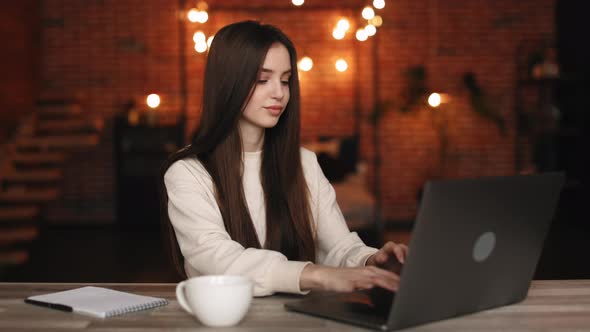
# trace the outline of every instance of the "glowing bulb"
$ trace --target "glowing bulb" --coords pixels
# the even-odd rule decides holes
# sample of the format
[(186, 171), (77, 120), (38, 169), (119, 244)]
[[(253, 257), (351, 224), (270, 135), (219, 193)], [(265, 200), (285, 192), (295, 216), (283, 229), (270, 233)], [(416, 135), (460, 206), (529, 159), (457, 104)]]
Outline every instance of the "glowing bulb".
[(197, 22), (199, 13), (200, 11), (195, 8), (192, 8), (188, 11), (187, 16), (189, 21), (193, 23)]
[(378, 15), (375, 15), (371, 20), (370, 18), (369, 23), (375, 26), (376, 27), (380, 27), (382, 25), (383, 21), (382, 17)]
[(293, 5), (298, 6), (299, 6), (303, 5), (304, 1), (305, 0), (292, 0)]
[(332, 35), (334, 39), (340, 40), (344, 38), (345, 34), (345, 30), (339, 29), (338, 27), (334, 29)]
[(375, 7), (377, 9), (383, 9), (385, 6), (385, 1), (383, 0), (374, 0), (373, 3), (373, 7)]
[(374, 36), (376, 33), (376, 27), (374, 25), (368, 24), (369, 25), (365, 26), (364, 30), (368, 36)]
[(441, 98), (440, 94), (436, 93), (432, 93), (429, 97), (428, 100), (428, 104), (432, 107), (438, 107), (441, 103)]
[(298, 64), (298, 68), (303, 71), (307, 71), (311, 70), (313, 66), (313, 62), (312, 59), (306, 56), (300, 60)]
[(208, 13), (205, 11), (199, 11), (196, 18), (198, 23), (203, 23), (207, 22), (208, 18)]
[(148, 106), (153, 109), (157, 108), (160, 104), (160, 100), (161, 102), (159, 95), (155, 94), (151, 94), (147, 96), (146, 101)]
[(203, 43), (206, 39), (205, 35), (202, 31), (198, 31), (194, 33), (193, 37), (193, 41), (196, 43), (200, 42), (198, 41), (203, 41)]
[(346, 61), (344, 59), (340, 59), (336, 61), (335, 66), (338, 71), (343, 72), (347, 70), (348, 69), (348, 65)]
[(210, 36), (207, 40), (207, 44), (208, 48), (210, 48), (213, 40), (214, 38), (214, 36)]
[(366, 41), (368, 37), (367, 32), (363, 29), (358, 29), (356, 32), (356, 36), (357, 40), (362, 41)]
[(207, 43), (204, 41), (199, 41), (195, 43), (195, 50), (199, 53), (205, 53), (203, 52), (207, 51)]
[(362, 17), (367, 20), (368, 20), (372, 19), (375, 15), (375, 13), (372, 7), (368, 6), (362, 10)]
[(201, 11), (207, 11), (208, 7), (208, 4), (204, 1), (199, 1), (197, 4), (197, 9)]
[(350, 28), (350, 24), (348, 20), (343, 18), (344, 19), (340, 19), (337, 23), (337, 29), (342, 30), (346, 32)]

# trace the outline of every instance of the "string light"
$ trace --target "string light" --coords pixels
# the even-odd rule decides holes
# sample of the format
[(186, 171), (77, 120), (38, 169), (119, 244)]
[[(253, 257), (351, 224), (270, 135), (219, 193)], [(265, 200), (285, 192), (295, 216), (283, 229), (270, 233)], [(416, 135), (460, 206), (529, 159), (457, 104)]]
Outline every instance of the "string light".
[(343, 59), (338, 59), (335, 64), (336, 69), (340, 72), (343, 72), (347, 70), (348, 69), (348, 65), (346, 61)]
[(312, 69), (313, 65), (313, 63), (312, 59), (306, 56), (299, 61), (298, 66), (299, 69), (306, 72)]
[(197, 22), (200, 11), (195, 8), (192, 8), (188, 11), (187, 16), (189, 21), (193, 23)]
[(298, 6), (300, 6), (304, 4), (304, 0), (292, 0), (293, 5)]
[(208, 4), (204, 1), (198, 1), (197, 6), (196, 4), (197, 9), (201, 11), (205, 11), (205, 13), (208, 9)]
[(214, 36), (210, 36), (207, 40), (207, 47), (210, 48), (213, 40), (214, 38)]
[(432, 107), (434, 108), (438, 107), (441, 103), (441, 95), (438, 93), (432, 93), (428, 98), (428, 104)]
[(344, 38), (345, 36), (345, 30), (339, 29), (338, 27), (334, 29), (332, 35), (334, 39), (340, 40)]
[(153, 109), (157, 108), (160, 104), (161, 101), (159, 95), (152, 93), (154, 94), (149, 94), (146, 99), (146, 102), (149, 107)]
[(367, 31), (366, 33), (365, 29), (358, 29), (356, 32), (356, 39), (360, 41), (366, 41), (368, 38)]
[(373, 7), (377, 9), (383, 9), (385, 6), (385, 1), (383, 0), (374, 0), (373, 3)]
[(205, 53), (203, 52), (207, 51), (207, 43), (204, 41), (197, 41), (199, 42), (195, 43), (195, 50), (199, 53)]
[(370, 21), (368, 22), (376, 27), (380, 27), (382, 25), (383, 21), (382, 17), (378, 15), (375, 15), (372, 19), (368, 20)]
[(362, 17), (367, 20), (368, 20), (372, 19), (375, 15), (375, 13), (372, 7), (368, 6), (362, 10)]
[(205, 11), (198, 11), (196, 17), (197, 22), (202, 23), (204, 23), (208, 21), (208, 13)]
[(349, 30), (350, 26), (350, 24), (348, 20), (344, 18), (341, 18), (337, 23), (337, 29), (339, 29), (345, 31), (345, 32)]
[(371, 24), (367, 24), (369, 25), (365, 26), (364, 31), (366, 32), (367, 36), (374, 36), (376, 34), (377, 30), (375, 26)]
[(194, 33), (193, 37), (193, 41), (196, 43), (203, 41), (203, 43), (206, 39), (205, 35), (202, 31), (198, 31)]

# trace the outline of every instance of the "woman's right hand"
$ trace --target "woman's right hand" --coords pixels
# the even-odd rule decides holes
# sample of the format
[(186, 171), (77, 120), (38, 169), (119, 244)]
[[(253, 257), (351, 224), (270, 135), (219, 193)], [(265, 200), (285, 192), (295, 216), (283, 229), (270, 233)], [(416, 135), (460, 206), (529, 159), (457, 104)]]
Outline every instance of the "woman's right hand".
[(396, 291), (398, 287), (400, 278), (397, 274), (374, 266), (354, 267), (332, 267), (310, 264), (303, 269), (300, 279), (300, 289), (305, 290), (319, 290), (345, 292), (368, 289), (375, 287), (381, 287), (392, 291)]

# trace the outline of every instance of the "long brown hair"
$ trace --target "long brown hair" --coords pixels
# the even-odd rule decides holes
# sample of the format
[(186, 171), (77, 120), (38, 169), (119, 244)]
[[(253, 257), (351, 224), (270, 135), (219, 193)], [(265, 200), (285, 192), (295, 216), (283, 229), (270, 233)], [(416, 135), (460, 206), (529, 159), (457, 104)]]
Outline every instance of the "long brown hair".
[(243, 21), (226, 26), (217, 32), (212, 43), (206, 64), (201, 118), (199, 126), (190, 145), (170, 156), (161, 169), (161, 214), (165, 235), (171, 244), (173, 263), (184, 278), (183, 260), (168, 214), (168, 197), (163, 177), (170, 166), (176, 161), (187, 158), (197, 158), (212, 177), (217, 201), (226, 229), (231, 238), (247, 248), (262, 248), (261, 240), (257, 236), (246, 202), (242, 180), (243, 160), (242, 140), (238, 127), (238, 121), (252, 93), (268, 50), (273, 43), (281, 43), (289, 50), (292, 74), (289, 81), (290, 99), (276, 126), (265, 130), (261, 169), (261, 182), (265, 198), (267, 238), (263, 248), (282, 252), (289, 260), (304, 260), (315, 261), (315, 250), (307, 188), (302, 169), (300, 151), (300, 98), (296, 51), (290, 39), (278, 28), (253, 21)]

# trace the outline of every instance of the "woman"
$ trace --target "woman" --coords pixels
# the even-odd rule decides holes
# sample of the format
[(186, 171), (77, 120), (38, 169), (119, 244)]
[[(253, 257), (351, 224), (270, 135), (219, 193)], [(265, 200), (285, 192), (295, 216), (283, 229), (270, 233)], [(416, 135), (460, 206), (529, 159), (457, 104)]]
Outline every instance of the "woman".
[(216, 33), (206, 63), (201, 122), (191, 144), (173, 155), (163, 167), (163, 210), (166, 225), (173, 225), (169, 236), (176, 237), (183, 259), (178, 260), (188, 277), (206, 274), (235, 274), (249, 276), (255, 283), (255, 296), (269, 295), (275, 292), (303, 293), (315, 289), (342, 291), (380, 287), (395, 291), (399, 280), (398, 275), (375, 266), (384, 263), (392, 256), (403, 262), (408, 247), (390, 242), (379, 250), (365, 246), (356, 233), (349, 232), (336, 201), (334, 190), (325, 178), (313, 152), (300, 148), (299, 131), (300, 121), (298, 80), (295, 49), (288, 37), (275, 27), (251, 21), (245, 21), (226, 26)]

